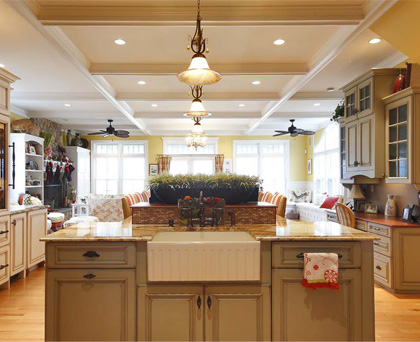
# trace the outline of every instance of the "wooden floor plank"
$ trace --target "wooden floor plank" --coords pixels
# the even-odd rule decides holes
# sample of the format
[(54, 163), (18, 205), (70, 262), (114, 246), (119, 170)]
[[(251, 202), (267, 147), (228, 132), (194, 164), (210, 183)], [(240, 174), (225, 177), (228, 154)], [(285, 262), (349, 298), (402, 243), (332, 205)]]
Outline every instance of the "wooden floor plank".
[[(30, 273), (28, 278), (18, 280), (12, 283), (10, 290), (0, 290), (0, 341), (44, 341), (44, 310), (45, 284), (44, 280), (45, 272), (45, 268), (40, 268)], [(390, 293), (379, 287), (375, 287), (376, 335), (376, 341), (420, 341), (420, 294), (397, 295)]]

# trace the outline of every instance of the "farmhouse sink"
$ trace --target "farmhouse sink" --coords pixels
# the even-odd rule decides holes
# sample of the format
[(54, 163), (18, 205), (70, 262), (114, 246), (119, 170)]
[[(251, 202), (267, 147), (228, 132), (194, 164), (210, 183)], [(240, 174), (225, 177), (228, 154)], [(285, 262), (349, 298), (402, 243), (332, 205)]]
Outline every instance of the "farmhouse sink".
[(148, 281), (260, 281), (260, 242), (256, 240), (246, 232), (215, 232), (207, 231), (205, 232), (158, 232), (153, 239), (147, 243), (148, 275)]

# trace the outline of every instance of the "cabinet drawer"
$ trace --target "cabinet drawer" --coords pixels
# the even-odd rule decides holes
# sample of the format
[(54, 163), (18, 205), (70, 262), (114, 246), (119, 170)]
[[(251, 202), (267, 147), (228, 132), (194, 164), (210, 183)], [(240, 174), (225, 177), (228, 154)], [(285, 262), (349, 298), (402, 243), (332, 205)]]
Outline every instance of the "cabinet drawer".
[(5, 246), (0, 248), (0, 285), (8, 281), (10, 277), (10, 250), (9, 246)]
[(386, 286), (390, 288), (392, 288), (392, 272), (391, 265), (392, 259), (388, 257), (382, 255), (378, 253), (374, 253), (374, 278), (377, 282)]
[(390, 257), (392, 256), (391, 251), (392, 251), (391, 244), (391, 239), (387, 237), (381, 236), (377, 236), (381, 239), (373, 242), (374, 247), (374, 251), (376, 252), (387, 256)]
[(391, 237), (391, 228), (386, 226), (381, 225), (372, 223), (368, 223), (368, 231), (371, 233), (380, 235), (388, 237)]
[(47, 243), (47, 266), (51, 268), (135, 268), (135, 263), (136, 249), (134, 243), (103, 243), (105, 242), (95, 243), (82, 242), (80, 243)]
[(284, 243), (273, 243), (272, 248), (272, 268), (303, 268), (303, 258), (297, 257), (301, 253), (336, 253), (342, 255), (339, 259), (339, 268), (355, 268), (360, 267), (361, 263), (360, 257), (361, 253), (361, 249), (360, 242), (333, 242), (317, 243), (315, 247), (312, 242), (288, 242)]
[(3, 246), (8, 245), (10, 242), (10, 216), (1, 216), (0, 219), (0, 247)]
[(367, 231), (367, 223), (364, 221), (356, 219), (355, 223), (356, 227), (355, 228), (360, 230)]

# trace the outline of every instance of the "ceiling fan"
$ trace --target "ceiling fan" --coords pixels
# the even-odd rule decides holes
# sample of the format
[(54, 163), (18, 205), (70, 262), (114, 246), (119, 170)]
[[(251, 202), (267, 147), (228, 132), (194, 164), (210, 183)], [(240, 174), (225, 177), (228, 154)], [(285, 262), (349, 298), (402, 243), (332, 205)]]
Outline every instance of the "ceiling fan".
[(273, 135), (273, 137), (280, 136), (288, 134), (290, 134), (291, 137), (295, 137), (299, 135), (314, 135), (315, 133), (316, 132), (304, 130), (296, 127), (295, 128), (294, 123), (295, 119), (291, 119), (291, 125), (288, 129), (287, 131), (281, 131), (275, 130), (276, 134)]
[(129, 136), (129, 132), (124, 130), (116, 130), (112, 125), (113, 120), (108, 120), (109, 124), (109, 127), (106, 128), (106, 130), (101, 130), (98, 132), (88, 133), (88, 135), (103, 135), (104, 138), (109, 137), (107, 136), (113, 135), (122, 138), (128, 138)]

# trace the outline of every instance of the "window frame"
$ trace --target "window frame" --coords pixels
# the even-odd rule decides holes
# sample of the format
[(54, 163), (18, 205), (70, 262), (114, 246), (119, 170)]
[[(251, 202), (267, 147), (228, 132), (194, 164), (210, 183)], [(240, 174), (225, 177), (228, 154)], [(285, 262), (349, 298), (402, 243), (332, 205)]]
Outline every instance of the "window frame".
[(284, 145), (285, 171), (284, 169), (285, 179), (285, 194), (289, 193), (290, 169), (290, 140), (233, 140), (233, 172), (237, 174), (237, 156), (238, 158), (237, 147), (240, 145), (257, 144), (257, 154), (249, 154), (249, 156), (256, 156), (258, 159), (258, 176), (261, 177), (262, 173), (262, 159), (264, 155), (271, 155), (269, 154), (262, 154), (262, 145)]
[[(119, 160), (118, 174), (117, 183), (117, 194), (123, 194), (123, 181), (122, 177), (123, 171), (123, 165), (122, 160), (123, 156), (123, 145), (144, 145), (144, 154), (143, 154), (145, 162), (144, 163), (144, 173), (145, 177), (144, 184), (145, 189), (148, 176), (148, 168), (149, 164), (148, 155), (148, 140), (92, 140), (91, 143), (91, 180), (92, 178), (91, 187), (92, 194), (96, 194), (96, 166), (97, 161), (96, 159), (98, 156), (103, 157), (117, 157)], [(96, 149), (97, 145), (112, 145), (117, 143), (117, 155), (107, 155), (103, 154), (99, 155), (96, 153)], [(135, 153), (134, 157), (139, 155)]]

